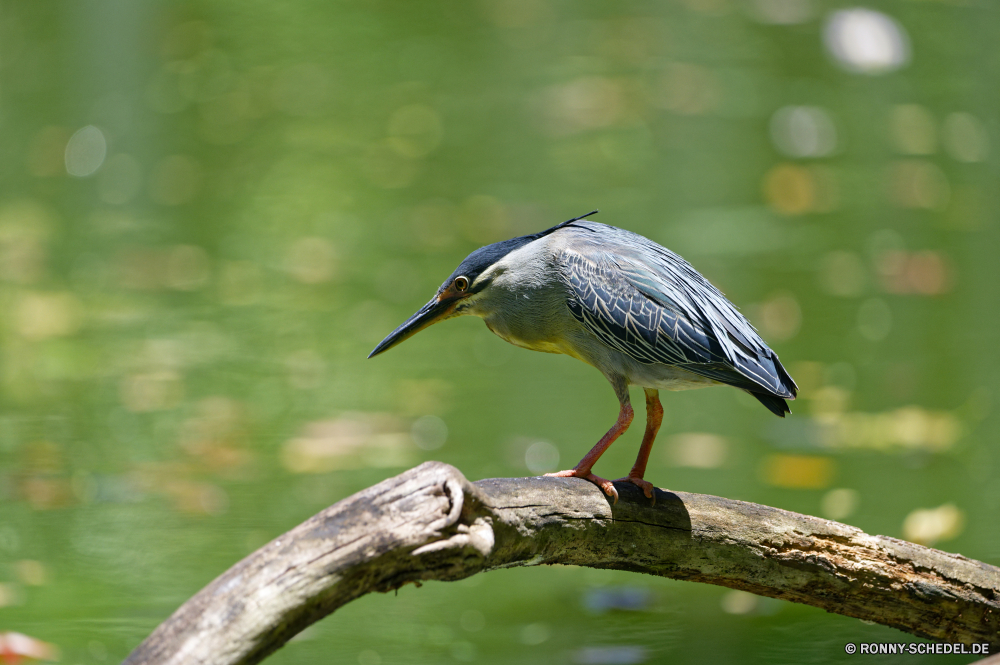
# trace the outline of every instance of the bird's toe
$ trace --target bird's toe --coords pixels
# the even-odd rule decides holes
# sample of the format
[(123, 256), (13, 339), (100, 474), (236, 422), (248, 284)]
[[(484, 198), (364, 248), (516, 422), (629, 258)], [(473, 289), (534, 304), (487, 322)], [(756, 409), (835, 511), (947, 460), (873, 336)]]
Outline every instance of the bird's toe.
[(544, 477), (555, 477), (559, 478), (572, 477), (584, 477), (579, 475), (575, 469), (566, 470), (554, 472), (544, 474)]
[(547, 477), (559, 477), (563, 478), (570, 477), (575, 477), (584, 479), (593, 483), (605, 492), (606, 495), (614, 499), (613, 503), (617, 503), (619, 496), (616, 488), (614, 487), (613, 482), (589, 472), (586, 472), (576, 469), (560, 471), (544, 474)]
[(625, 482), (629, 482), (640, 488), (643, 492), (646, 498), (650, 498), (655, 506), (655, 486), (650, 482), (640, 477), (632, 476), (628, 476), (623, 478), (618, 479), (618, 481)]
[(607, 496), (611, 497), (614, 499), (613, 503), (617, 503), (619, 496), (617, 490), (613, 484), (613, 482), (595, 475), (591, 473), (586, 476), (586, 479), (591, 481), (603, 490)]

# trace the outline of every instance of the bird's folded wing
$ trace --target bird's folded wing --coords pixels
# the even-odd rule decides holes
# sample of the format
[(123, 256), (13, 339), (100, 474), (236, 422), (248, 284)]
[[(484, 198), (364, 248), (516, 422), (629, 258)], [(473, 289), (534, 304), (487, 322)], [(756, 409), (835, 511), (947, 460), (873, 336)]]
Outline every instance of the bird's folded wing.
[[(615, 253), (589, 252), (588, 257), (571, 250), (562, 251), (559, 264), (573, 295), (567, 302), (573, 315), (607, 345), (643, 364), (659, 363), (679, 367), (700, 375), (753, 392), (765, 392), (782, 397), (795, 398), (795, 386), (776, 357), (741, 314), (706, 280), (681, 258), (671, 254), (634, 258), (616, 248)], [(658, 255), (667, 251), (655, 245)]]

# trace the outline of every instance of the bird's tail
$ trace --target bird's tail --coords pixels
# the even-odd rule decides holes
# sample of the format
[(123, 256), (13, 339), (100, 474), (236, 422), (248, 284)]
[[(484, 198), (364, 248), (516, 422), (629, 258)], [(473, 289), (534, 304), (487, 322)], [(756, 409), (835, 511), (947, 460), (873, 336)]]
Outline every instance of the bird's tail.
[(785, 417), (785, 413), (791, 413), (790, 409), (785, 399), (772, 394), (748, 391), (747, 392), (759, 401), (773, 413), (780, 417)]

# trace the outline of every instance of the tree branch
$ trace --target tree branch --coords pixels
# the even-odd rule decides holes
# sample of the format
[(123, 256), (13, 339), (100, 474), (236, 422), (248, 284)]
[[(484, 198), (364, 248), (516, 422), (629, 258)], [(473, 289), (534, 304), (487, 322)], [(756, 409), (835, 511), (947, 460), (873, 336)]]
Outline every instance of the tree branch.
[(340, 501), (243, 559), (188, 601), (152, 633), (126, 660), (127, 665), (181, 663), (249, 664), (259, 662), (307, 626), (362, 595), (425, 580), (456, 580), (494, 568), (558, 563), (625, 570), (724, 586), (800, 603), (890, 626), (919, 636), (951, 642), (989, 642), (993, 652), (1000, 648), (1000, 568), (892, 538), (868, 535), (854, 527), (765, 506), (704, 495), (657, 490), (654, 506), (630, 483), (617, 484), (621, 500), (614, 506), (594, 485), (579, 479), (538, 478), (492, 479), (470, 483), (455, 467), (430, 461)]

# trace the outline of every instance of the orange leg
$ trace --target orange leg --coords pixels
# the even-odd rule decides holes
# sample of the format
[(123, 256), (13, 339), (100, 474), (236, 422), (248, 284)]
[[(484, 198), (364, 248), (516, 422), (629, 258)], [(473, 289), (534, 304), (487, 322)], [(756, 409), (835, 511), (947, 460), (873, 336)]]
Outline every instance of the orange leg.
[(648, 481), (644, 480), (644, 476), (652, 446), (662, 422), (663, 410), (659, 400), (657, 390), (646, 388), (645, 392), (646, 398), (647, 422), (644, 436), (636, 462), (627, 477), (617, 480), (630, 482), (641, 488), (647, 498), (651, 498), (655, 504), (654, 486)]
[(627, 430), (634, 416), (634, 411), (628, 401), (622, 401), (617, 421), (600, 440), (573, 469), (546, 474), (551, 477), (577, 477), (586, 479), (596, 484), (609, 496), (613, 497), (616, 504), (619, 495), (612, 482), (591, 473), (592, 468), (607, 449), (617, 438)]

